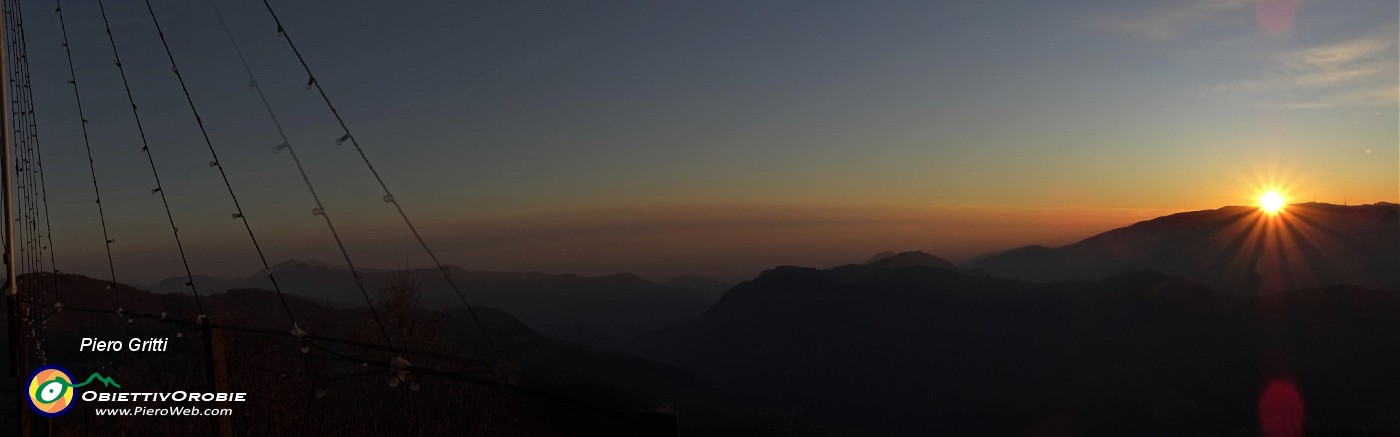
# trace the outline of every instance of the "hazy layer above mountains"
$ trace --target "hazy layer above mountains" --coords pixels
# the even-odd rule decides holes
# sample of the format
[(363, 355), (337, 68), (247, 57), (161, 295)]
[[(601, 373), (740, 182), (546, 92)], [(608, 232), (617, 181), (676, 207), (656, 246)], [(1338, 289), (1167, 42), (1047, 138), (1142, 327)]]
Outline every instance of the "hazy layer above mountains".
[[(701, 293), (714, 294), (713, 288), (698, 292), (687, 287), (654, 284), (627, 272), (605, 276), (554, 275), (537, 272), (524, 273), (467, 271), (456, 267), (448, 267), (449, 273), (467, 302), (475, 306), (497, 307), (513, 315), (537, 330), (551, 337), (608, 349), (643, 333), (697, 314), (714, 301)], [(318, 262), (288, 261), (277, 265), (272, 271), (283, 291), (315, 302), (344, 307), (365, 305), (364, 297), (349, 271)], [(421, 305), (433, 309), (462, 306), (462, 299), (437, 269), (415, 269), (404, 272), (420, 283), (423, 289)], [(255, 274), (241, 278), (196, 277), (195, 281), (206, 293), (235, 289), (271, 289), (267, 274)], [(364, 286), (373, 300), (378, 288), (391, 281), (395, 271), (360, 270)], [(187, 292), (185, 278), (171, 278), (152, 285), (149, 290), (161, 293)]]
[[(1175, 214), (1112, 230), (1061, 248), (1032, 246), (976, 258), (963, 267), (1004, 277), (1034, 281), (1095, 280), (1133, 269), (1151, 269), (1173, 276), (1199, 281), (1227, 294), (1255, 294), (1265, 285), (1276, 291), (1346, 284), (1382, 289), (1400, 289), (1400, 245), (1400, 205), (1384, 204), (1350, 207), (1321, 204), (1297, 204), (1278, 217), (1264, 216), (1254, 207), (1232, 207)], [(655, 284), (630, 273), (596, 276), (468, 271), (452, 266), (450, 272), (471, 304), (502, 308), (537, 330), (552, 337), (610, 349), (651, 330), (700, 314), (731, 287), (725, 283), (690, 273)], [(285, 292), (315, 301), (345, 306), (365, 304), (348, 270), (324, 263), (293, 261), (278, 264), (273, 270)], [(410, 273), (424, 284), (424, 304), (430, 307), (457, 306), (462, 301), (435, 269), (414, 269)], [(867, 261), (867, 265), (883, 267), (925, 266), (958, 269), (952, 262), (923, 252), (881, 252)], [(265, 273), (239, 278), (194, 278), (204, 292), (249, 288), (271, 288)], [(185, 278), (171, 278), (149, 287), (153, 292), (185, 292)], [(370, 291), (387, 280), (393, 272), (361, 269)], [(1270, 259), (1284, 267), (1267, 270)]]
[[(891, 249), (920, 248), (957, 262), (985, 252), (1032, 244), (1065, 245), (1106, 230), (1173, 212), (1165, 209), (1051, 206), (1004, 207), (944, 202), (794, 202), (723, 202), (670, 206), (598, 207), (519, 212), (482, 218), (465, 213), (450, 220), (426, 221), (419, 228), (442, 260), (474, 271), (543, 272), (601, 276), (628, 271), (656, 281), (694, 273), (732, 285), (775, 265), (829, 266), (854, 261), (849, 258)], [(355, 222), (344, 226), (345, 243), (357, 266), (387, 268), (432, 266), (409, 234), (390, 223)], [(151, 284), (183, 273), (167, 233), (140, 237), (122, 234), (116, 236), (122, 246), (114, 249), (118, 281), (135, 285)], [(202, 232), (186, 241), (194, 274), (226, 278), (245, 277), (261, 269), (241, 227), (217, 238)], [(324, 229), (279, 233), (276, 227), (258, 231), (259, 240), (272, 263), (291, 258), (345, 264)], [(107, 271), (106, 258), (94, 237), (59, 241), (64, 271), (101, 276)]]

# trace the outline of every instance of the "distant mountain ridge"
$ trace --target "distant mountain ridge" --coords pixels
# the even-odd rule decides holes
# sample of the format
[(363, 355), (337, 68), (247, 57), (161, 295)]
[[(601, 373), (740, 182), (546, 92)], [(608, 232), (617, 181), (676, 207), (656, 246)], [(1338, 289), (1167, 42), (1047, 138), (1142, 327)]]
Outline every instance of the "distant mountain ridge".
[[(536, 272), (522, 273), (468, 271), (449, 265), (449, 273), (472, 305), (498, 307), (549, 337), (610, 349), (637, 335), (698, 314), (710, 305), (710, 300), (689, 288), (656, 284), (629, 273), (600, 276), (559, 275)], [(272, 270), (284, 292), (318, 302), (349, 306), (364, 306), (364, 301), (349, 271), (323, 263), (291, 260), (275, 265)], [(437, 269), (412, 269), (409, 274), (423, 283), (423, 305), (432, 308), (460, 306), (462, 302)], [(266, 273), (259, 272), (243, 278), (219, 278), (198, 275), (193, 279), (202, 292), (218, 292), (234, 289), (271, 289)], [(375, 269), (358, 269), (368, 290), (373, 291), (387, 282), (395, 272)], [(182, 277), (163, 280), (148, 288), (161, 294), (187, 292), (186, 279)]]
[(1318, 203), (1291, 204), (1278, 217), (1266, 215), (1256, 207), (1236, 206), (1174, 214), (1111, 230), (1067, 246), (1053, 248), (1035, 245), (974, 258), (966, 266), (1001, 276), (1040, 282), (1101, 278), (1132, 269), (1147, 268), (1205, 283), (1218, 290), (1236, 294), (1243, 294), (1346, 284), (1378, 289), (1400, 289), (1400, 205), (1385, 202), (1367, 205), (1343, 206)]

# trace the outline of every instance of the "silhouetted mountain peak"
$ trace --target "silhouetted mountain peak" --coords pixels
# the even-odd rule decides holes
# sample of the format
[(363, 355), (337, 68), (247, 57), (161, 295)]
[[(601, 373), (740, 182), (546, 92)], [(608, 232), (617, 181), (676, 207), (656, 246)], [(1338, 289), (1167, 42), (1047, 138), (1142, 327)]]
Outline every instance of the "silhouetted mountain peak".
[(617, 273), (601, 277), (603, 280), (614, 283), (633, 285), (655, 285), (655, 284), (633, 273), (627, 272)]
[(937, 267), (941, 268), (956, 269), (955, 265), (948, 261), (939, 257), (920, 251), (907, 251), (880, 258), (871, 262), (866, 265), (893, 268), (914, 266)]
[(874, 255), (862, 264), (871, 264), (896, 255), (899, 253), (892, 251), (884, 251)]

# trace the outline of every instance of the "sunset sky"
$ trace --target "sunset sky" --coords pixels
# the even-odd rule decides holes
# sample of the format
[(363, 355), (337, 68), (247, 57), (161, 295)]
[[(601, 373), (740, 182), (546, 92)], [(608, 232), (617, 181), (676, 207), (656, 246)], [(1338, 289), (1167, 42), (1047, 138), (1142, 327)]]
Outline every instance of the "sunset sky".
[[(630, 270), (654, 279), (691, 272), (737, 281), (778, 263), (820, 266), (859, 261), (878, 251), (919, 249), (955, 260), (1027, 244), (1062, 244), (1166, 213), (1252, 203), (1263, 187), (1279, 188), (1293, 201), (1368, 203), (1400, 200), (1396, 1), (1186, 1), (841, 2), (807, 1), (609, 2), (420, 2), (346, 1), (330, 9), (289, 1), (273, 1), (313, 69), (400, 200), (447, 263), (474, 269), (596, 274)], [(270, 152), (279, 141), (206, 1), (152, 0), (222, 159), (269, 256), (341, 262), (288, 156)], [(259, 2), (218, 0), (359, 262), (380, 267), (428, 265), (353, 149), (333, 144), (340, 133)], [(196, 274), (249, 275), (259, 267), (190, 115), (144, 9), (121, 3), (108, 13)], [(121, 281), (140, 284), (182, 274), (95, 7), (73, 1), (65, 10)], [(105, 271), (95, 206), (52, 3), (25, 1), (26, 25), (60, 269), (93, 275)]]

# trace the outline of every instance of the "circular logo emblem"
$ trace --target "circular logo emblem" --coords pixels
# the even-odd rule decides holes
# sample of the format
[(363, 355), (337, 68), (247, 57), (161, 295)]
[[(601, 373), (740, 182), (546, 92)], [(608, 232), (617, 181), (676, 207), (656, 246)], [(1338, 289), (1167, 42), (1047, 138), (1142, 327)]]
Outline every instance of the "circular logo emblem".
[(72, 388), (73, 382), (71, 374), (64, 368), (54, 365), (44, 365), (35, 370), (30, 379), (27, 390), (29, 403), (32, 408), (39, 414), (46, 417), (56, 417), (65, 413), (72, 407), (76, 389)]

